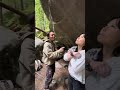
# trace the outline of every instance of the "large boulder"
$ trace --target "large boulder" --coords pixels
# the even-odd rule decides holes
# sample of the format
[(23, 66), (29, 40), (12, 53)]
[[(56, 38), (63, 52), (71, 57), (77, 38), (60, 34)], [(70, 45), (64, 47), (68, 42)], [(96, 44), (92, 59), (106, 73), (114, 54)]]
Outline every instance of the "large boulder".
[[(70, 45), (74, 44), (74, 42), (77, 36), (81, 33), (85, 31), (86, 37), (86, 41), (87, 39), (86, 45), (87, 49), (89, 49), (95, 47), (99, 47), (100, 45), (101, 44), (97, 43), (97, 38), (96, 40), (97, 35), (103, 26), (105, 26), (109, 20), (115, 17), (119, 17), (120, 15), (119, 9), (120, 7), (120, 0), (85, 0), (87, 1), (83, 0), (41, 0), (42, 6), (45, 13), (50, 21), (50, 16), (52, 16), (52, 20), (53, 18), (55, 32), (56, 32), (58, 37), (59, 37), (59, 40), (68, 45)], [(50, 23), (51, 28), (53, 27), (52, 23), (51, 25)]]
[(36, 53), (35, 51), (36, 55), (36, 59), (41, 60), (42, 58), (43, 45), (44, 44), (43, 40), (39, 39), (40, 38), (35, 37), (35, 45)]
[[(74, 42), (77, 37), (82, 33), (85, 31), (85, 0), (41, 0), (42, 6), (44, 11), (50, 21), (51, 21), (50, 28), (53, 29), (53, 27), (57, 35), (59, 41), (61, 41), (63, 43), (72, 46), (70, 45), (74, 45)], [(51, 17), (53, 18), (50, 18)]]
[(40, 38), (35, 37), (35, 47), (40, 46), (42, 46), (44, 42), (42, 41), (44, 40), (38, 39)]

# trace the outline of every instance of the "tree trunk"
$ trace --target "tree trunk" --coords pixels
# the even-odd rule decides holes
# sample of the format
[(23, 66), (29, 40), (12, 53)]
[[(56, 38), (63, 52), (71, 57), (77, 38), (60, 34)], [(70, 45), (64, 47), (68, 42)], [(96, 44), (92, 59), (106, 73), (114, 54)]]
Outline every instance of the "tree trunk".
[[(3, 23), (3, 19), (2, 12), (2, 7), (0, 5), (0, 25), (4, 24)], [(1, 0), (0, 0), (1, 3), (3, 1)]]
[(48, 35), (46, 34), (48, 33), (43, 30), (39, 28), (36, 27), (34, 28), (42, 32), (46, 35)]
[(21, 4), (21, 10), (24, 10), (24, 5), (23, 0), (20, 0)]
[(15, 4), (17, 4), (16, 1), (17, 0), (13, 0), (14, 2), (14, 8), (18, 9), (17, 8), (17, 5)]

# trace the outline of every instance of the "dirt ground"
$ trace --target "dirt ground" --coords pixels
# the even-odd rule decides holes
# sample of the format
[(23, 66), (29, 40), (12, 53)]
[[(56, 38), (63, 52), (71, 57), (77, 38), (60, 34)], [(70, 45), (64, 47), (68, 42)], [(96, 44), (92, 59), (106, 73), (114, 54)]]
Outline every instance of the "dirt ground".
[[(68, 87), (67, 82), (68, 84), (68, 77), (67, 79), (68, 73), (68, 71), (66, 67), (67, 64), (62, 60), (61, 60), (57, 62), (56, 63), (56, 70), (54, 76), (54, 81), (51, 82), (54, 83), (51, 87), (51, 90), (68, 90), (67, 87)], [(40, 71), (36, 72), (35, 79), (35, 90), (44, 90), (45, 75), (46, 71), (46, 66), (44, 65), (42, 65), (43, 67)]]

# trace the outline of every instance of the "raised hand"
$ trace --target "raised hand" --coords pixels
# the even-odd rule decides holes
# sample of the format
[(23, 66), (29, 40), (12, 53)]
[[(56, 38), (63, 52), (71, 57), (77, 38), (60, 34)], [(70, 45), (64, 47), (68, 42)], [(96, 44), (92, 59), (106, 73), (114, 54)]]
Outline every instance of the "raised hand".
[(57, 51), (62, 52), (64, 52), (64, 48), (66, 47), (62, 47)]
[(92, 67), (93, 71), (97, 72), (100, 76), (105, 77), (109, 76), (111, 72), (111, 68), (110, 67), (107, 63), (103, 62), (99, 62), (91, 60), (90, 65)]

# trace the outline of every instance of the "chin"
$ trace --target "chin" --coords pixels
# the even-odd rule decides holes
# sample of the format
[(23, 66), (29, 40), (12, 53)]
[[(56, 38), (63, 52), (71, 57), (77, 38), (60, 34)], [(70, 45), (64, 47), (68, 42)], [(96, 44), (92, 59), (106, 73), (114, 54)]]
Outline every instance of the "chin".
[(56, 39), (51, 39), (54, 41)]
[(97, 40), (99, 43), (103, 44), (104, 39), (98, 37)]
[(98, 35), (97, 38), (98, 41), (102, 41), (103, 39), (104, 38), (100, 35)]
[(76, 40), (75, 43), (76, 44), (78, 44)]

